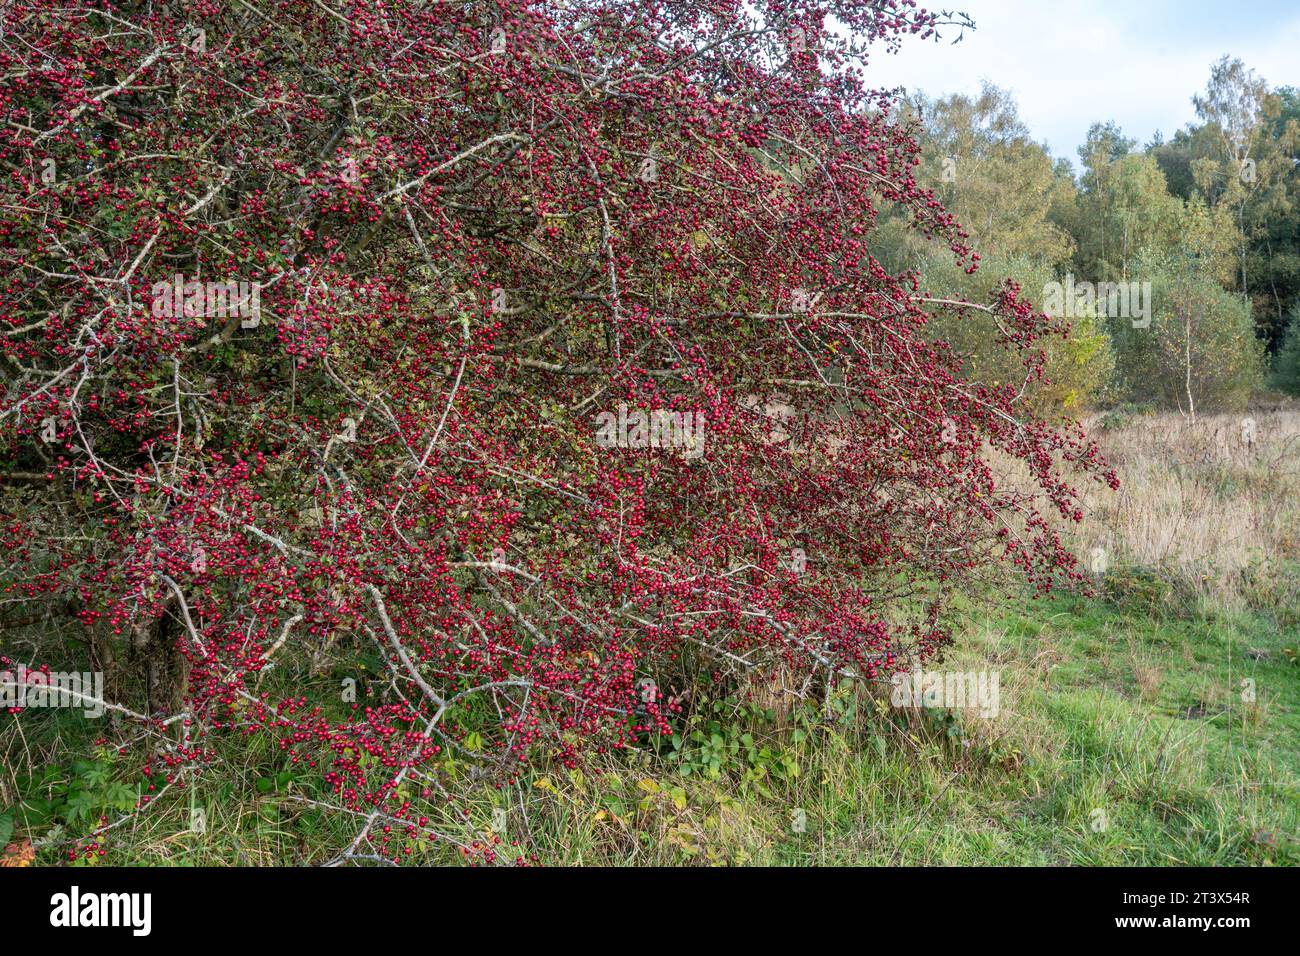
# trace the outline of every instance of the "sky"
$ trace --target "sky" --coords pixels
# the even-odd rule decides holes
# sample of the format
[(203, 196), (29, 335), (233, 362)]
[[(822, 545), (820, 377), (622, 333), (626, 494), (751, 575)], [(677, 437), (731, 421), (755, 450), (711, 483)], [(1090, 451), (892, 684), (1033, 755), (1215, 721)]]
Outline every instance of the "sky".
[(985, 79), (1014, 93), (1021, 117), (1037, 141), (1046, 143), (1053, 156), (1068, 158), (1078, 168), (1077, 150), (1093, 121), (1117, 120), (1125, 135), (1145, 145), (1159, 129), (1166, 139), (1196, 117), (1191, 97), (1205, 88), (1211, 64), (1226, 53), (1241, 59), (1274, 87), (1300, 84), (1300, 2), (1294, 0), (1243, 0), (1237, 3), (1202, 0), (945, 0), (942, 7), (967, 12), (977, 25), (958, 43), (910, 40), (895, 54), (874, 53), (867, 69), (868, 82), (879, 89), (900, 86), (935, 97), (957, 92), (975, 94)]

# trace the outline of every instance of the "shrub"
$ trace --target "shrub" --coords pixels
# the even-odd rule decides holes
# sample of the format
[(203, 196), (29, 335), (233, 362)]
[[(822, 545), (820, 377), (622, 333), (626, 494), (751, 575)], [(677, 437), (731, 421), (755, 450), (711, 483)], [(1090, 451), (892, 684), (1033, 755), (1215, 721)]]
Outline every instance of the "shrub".
[[(3, 255), (0, 506), (6, 615), (74, 617), (96, 665), (114, 672), (115, 706), (153, 733), (155, 769), (182, 783), (222, 736), (271, 737), (294, 768), (318, 771), (337, 804), (360, 815), (350, 855), (396, 857), (427, 837), (497, 860), (501, 842), (439, 813), (438, 769), (471, 761), (510, 774), (532, 753), (574, 764), (592, 747), (620, 747), (667, 728), (678, 705), (666, 677), (685, 653), (703, 657), (716, 676), (775, 663), (825, 682), (883, 675), (946, 645), (945, 599), (957, 582), (1004, 558), (1042, 589), (1076, 572), (1053, 521), (1079, 518), (1072, 479), (1117, 482), (1079, 429), (1054, 431), (1014, 404), (1015, 385), (964, 382), (952, 352), (923, 335), (930, 302), (870, 258), (875, 206), (895, 204), (974, 269), (961, 229), (910, 177), (919, 150), (887, 99), (857, 86), (860, 41), (934, 32), (938, 21), (904, 3), (789, 2), (781, 30), (756, 31), (748, 7), (698, 2), (479, 7), (397, 0), (383, 5), (286, 1), (268, 18), (240, 5), (197, 5), (178, 21), (163, 7), (48, 17), (43, 2), (6, 10), (8, 33), (27, 37), (0, 53), (9, 83), (0, 147), (7, 161)], [(1034, 372), (1040, 338), (1060, 331), (1003, 286), (984, 308)], [(1002, 488), (984, 450), (1022, 459), (1038, 488)], [(343, 700), (292, 686), (344, 672)], [(374, 667), (386, 689), (368, 704), (354, 689)], [(904, 624), (894, 608), (920, 600), (925, 614)]]
[(1151, 282), (1151, 323), (1144, 327), (1129, 318), (1112, 318), (1110, 328), (1115, 341), (1118, 368), (1129, 397), (1196, 414), (1245, 410), (1252, 394), (1263, 385), (1264, 345), (1256, 336), (1249, 302), (1225, 289), (1195, 261), (1188, 262), (1159, 257), (1137, 263), (1128, 280)]
[[(930, 323), (930, 334), (949, 343), (964, 362), (964, 374), (969, 378), (995, 387), (1008, 383), (1025, 388), (1023, 403), (1042, 416), (1066, 415), (1075, 417), (1107, 400), (1116, 363), (1104, 321), (1086, 314), (1068, 320), (1069, 334), (1045, 337), (1036, 344), (1042, 352), (1041, 377), (1035, 375), (1041, 367), (1035, 364), (1026, 367), (1023, 351), (999, 340), (992, 332), (988, 315), (937, 311)], [(1024, 257), (997, 256), (984, 261), (978, 273), (968, 274), (953, 264), (950, 257), (935, 257), (926, 268), (926, 280), (932, 287), (969, 301), (982, 302), (997, 294), (1000, 277), (1011, 277), (1031, 304), (1046, 311), (1043, 289), (1059, 278), (1049, 264)], [(1065, 323), (1064, 315), (1053, 315), (1052, 320)]]

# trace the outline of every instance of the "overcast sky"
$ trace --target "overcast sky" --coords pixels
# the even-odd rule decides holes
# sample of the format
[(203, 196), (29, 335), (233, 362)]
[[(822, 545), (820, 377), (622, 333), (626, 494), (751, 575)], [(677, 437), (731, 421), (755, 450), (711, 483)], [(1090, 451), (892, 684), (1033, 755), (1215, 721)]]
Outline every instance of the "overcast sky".
[(1014, 93), (1021, 116), (1037, 141), (1046, 142), (1054, 156), (1068, 158), (1078, 166), (1076, 151), (1093, 121), (1117, 120), (1126, 135), (1144, 145), (1158, 129), (1167, 138), (1195, 117), (1191, 95), (1204, 90), (1211, 63), (1226, 53), (1240, 58), (1274, 87), (1300, 84), (1300, 4), (1294, 0), (1242, 0), (1237, 3), (1203, 0), (944, 0), (944, 6), (969, 13), (977, 27), (956, 44), (910, 41), (896, 55), (875, 54), (867, 74), (872, 86), (883, 88), (902, 86), (935, 97), (955, 92), (976, 93), (983, 78)]

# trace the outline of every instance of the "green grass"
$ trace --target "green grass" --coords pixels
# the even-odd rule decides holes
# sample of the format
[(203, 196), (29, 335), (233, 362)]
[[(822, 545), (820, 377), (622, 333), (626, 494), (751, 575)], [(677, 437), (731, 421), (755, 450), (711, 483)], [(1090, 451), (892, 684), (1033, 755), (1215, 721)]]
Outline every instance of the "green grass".
[[(1105, 604), (1065, 600), (980, 622), (947, 667), (979, 669), (996, 660), (1002, 672), (1002, 713), (994, 721), (962, 718), (958, 738), (914, 735), (916, 747), (881, 760), (856, 755), (853, 747), (833, 748), (819, 755), (810, 778), (819, 783), (800, 794), (817, 824), (802, 838), (773, 839), (769, 855), (773, 862), (1118, 865), (1295, 863), (1299, 826), (1300, 670), (1282, 653), (1283, 637), (1260, 621), (1158, 623), (1128, 616)], [(1255, 702), (1242, 701), (1242, 678), (1255, 680)], [(1248, 656), (1252, 650), (1270, 655), (1258, 660)]]
[[(1300, 666), (1294, 657), (1298, 638), (1264, 615), (1161, 618), (1139, 605), (1065, 596), (1049, 601), (963, 609), (963, 632), (943, 669), (999, 671), (1002, 709), (997, 716), (891, 708), (886, 694), (844, 688), (831, 698), (835, 720), (825, 721), (820, 702), (779, 715), (752, 702), (716, 701), (696, 709), (679, 745), (599, 756), (581, 771), (537, 765), (501, 791), (474, 781), (465, 766), (442, 767), (442, 780), (472, 809), (465, 827), (486, 834), (495, 808), (508, 808), (505, 834), (544, 864), (1013, 865), (1295, 865), (1300, 859)], [(268, 740), (234, 739), (222, 744), (221, 761), (113, 831), (107, 862), (158, 865), (232, 865), (323, 862), (352, 840), (358, 818), (313, 803), (327, 798), (311, 774), (287, 768)], [(20, 794), (7, 811), (18, 833), (35, 839), (40, 863), (66, 859), (66, 839), (90, 813), (115, 819), (144, 779), (132, 759), (72, 737), (85, 723), (47, 711), (27, 719), (22, 745), (37, 754), (60, 734), (59, 749), (86, 759), (47, 767), (32, 759), (5, 787)], [(459, 855), (437, 844), (415, 847), (412, 863), (455, 862)], [(1243, 695), (1243, 680), (1254, 681), (1254, 701)], [(197, 810), (207, 826), (193, 833)]]
[[(1006, 610), (993, 618), (970, 611), (966, 633), (945, 668), (1001, 670), (1001, 713), (995, 719), (893, 710), (877, 699), (855, 694), (841, 697), (842, 720), (803, 732), (742, 715), (732, 733), (747, 732), (768, 749), (793, 754), (797, 775), (755, 769), (742, 748), (717, 778), (687, 777), (684, 808), (655, 794), (623, 818), (541, 831), (542, 856), (554, 862), (681, 862), (691, 858), (723, 863), (866, 865), (1229, 865), (1296, 864), (1300, 823), (1300, 667), (1283, 650), (1297, 643), (1262, 617), (1160, 621), (1099, 601), (1066, 598)], [(602, 797), (618, 791), (626, 804), (636, 773), (624, 773), (598, 787), (585, 780), (562, 793), (589, 816), (599, 813)], [(672, 778), (649, 760), (638, 768), (662, 792)], [(1254, 680), (1255, 701), (1243, 700), (1243, 679)]]

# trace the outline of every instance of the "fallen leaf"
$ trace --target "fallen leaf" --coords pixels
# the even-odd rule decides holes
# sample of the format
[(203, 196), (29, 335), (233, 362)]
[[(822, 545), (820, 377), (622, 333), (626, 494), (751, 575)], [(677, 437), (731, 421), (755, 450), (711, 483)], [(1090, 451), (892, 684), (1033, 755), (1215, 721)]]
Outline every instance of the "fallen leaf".
[(0, 859), (0, 867), (25, 867), (30, 866), (35, 856), (34, 849), (28, 839), (17, 843), (12, 843), (5, 847), (3, 855)]

